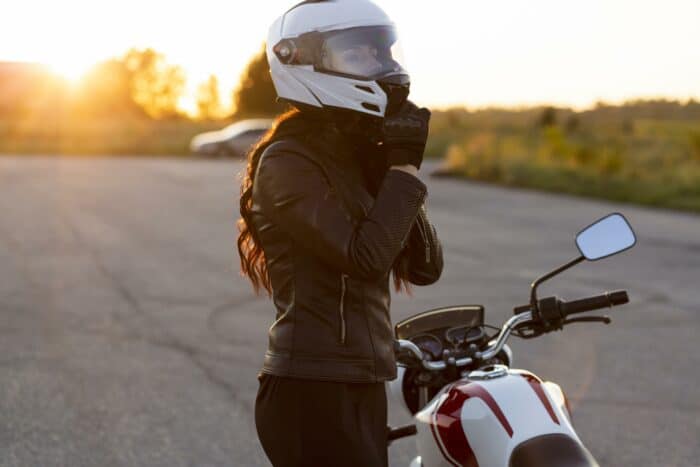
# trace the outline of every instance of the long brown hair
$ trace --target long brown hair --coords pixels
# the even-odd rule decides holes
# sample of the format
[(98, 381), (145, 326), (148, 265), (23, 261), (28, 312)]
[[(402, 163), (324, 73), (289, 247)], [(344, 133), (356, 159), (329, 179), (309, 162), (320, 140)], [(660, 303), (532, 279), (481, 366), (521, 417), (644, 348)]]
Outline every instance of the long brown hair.
[[(276, 141), (288, 137), (293, 137), (313, 145), (311, 138), (314, 132), (319, 130), (317, 126), (309, 122), (309, 116), (299, 110), (293, 109), (278, 116), (273, 123), (272, 127), (248, 153), (246, 170), (241, 184), (240, 207), (241, 216), (237, 222), (239, 233), (237, 244), (240, 258), (241, 274), (248, 277), (257, 295), (263, 287), (271, 296), (272, 288), (263, 250), (256, 231), (252, 223), (252, 199), (254, 178), (261, 156), (267, 147)], [(408, 275), (405, 249), (396, 260), (392, 268), (394, 285), (397, 292), (404, 290), (411, 295)], [(376, 193), (380, 179), (374, 176), (370, 178), (370, 190)], [(378, 173), (375, 166), (369, 166), (365, 164), (362, 169), (374, 175)], [(364, 157), (364, 161), (377, 161), (380, 157)]]

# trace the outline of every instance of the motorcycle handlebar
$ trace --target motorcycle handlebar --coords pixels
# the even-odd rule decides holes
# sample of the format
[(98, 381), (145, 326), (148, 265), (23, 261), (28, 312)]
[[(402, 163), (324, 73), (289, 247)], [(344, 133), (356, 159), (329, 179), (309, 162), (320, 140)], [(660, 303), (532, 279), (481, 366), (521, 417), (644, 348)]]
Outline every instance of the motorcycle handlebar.
[[(489, 342), (489, 346), (483, 352), (478, 352), (473, 357), (466, 357), (451, 361), (450, 364), (459, 368), (473, 363), (474, 359), (481, 360), (487, 360), (498, 354), (503, 348), (508, 338), (517, 325), (527, 322), (532, 320), (532, 312), (525, 312), (512, 317), (504, 323), (499, 334), (493, 341)], [(427, 370), (436, 371), (444, 370), (449, 364), (444, 361), (431, 361), (427, 360), (418, 346), (409, 340), (398, 339), (397, 342), (399, 350), (408, 352), (421, 362), (422, 366)]]
[(609, 292), (596, 296), (568, 302), (562, 302), (560, 305), (560, 310), (563, 317), (573, 314), (591, 311), (603, 308), (607, 308), (628, 303), (629, 299), (628, 295), (626, 291), (620, 290), (621, 291)]
[[(555, 297), (549, 297), (552, 299), (553, 311), (558, 309), (561, 319), (573, 314), (596, 310), (597, 309), (621, 305), (629, 302), (627, 291), (615, 291), (596, 296), (569, 302), (558, 301)], [(448, 363), (457, 367), (467, 366), (477, 360), (487, 360), (492, 358), (500, 352), (513, 331), (519, 325), (533, 321), (538, 321), (542, 318), (536, 318), (531, 311), (524, 311), (513, 316), (503, 324), (501, 330), (494, 340), (490, 342), (487, 348), (480, 352), (476, 352), (473, 357), (466, 357), (459, 359), (453, 359)], [(430, 361), (426, 359), (418, 346), (409, 340), (397, 340), (398, 350), (408, 352), (418, 359), (425, 369), (435, 371), (444, 370), (449, 364), (445, 361)]]

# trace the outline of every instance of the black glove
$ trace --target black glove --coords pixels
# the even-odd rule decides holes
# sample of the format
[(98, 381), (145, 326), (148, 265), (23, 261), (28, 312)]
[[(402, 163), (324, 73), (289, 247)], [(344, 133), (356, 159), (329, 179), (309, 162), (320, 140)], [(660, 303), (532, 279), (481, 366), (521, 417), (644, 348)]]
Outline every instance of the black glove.
[(383, 126), (383, 139), (387, 152), (387, 161), (389, 165), (397, 165), (412, 164), (419, 169), (422, 162), (429, 129), (430, 111), (426, 108), (419, 108), (410, 101), (406, 101), (396, 114), (386, 117)]

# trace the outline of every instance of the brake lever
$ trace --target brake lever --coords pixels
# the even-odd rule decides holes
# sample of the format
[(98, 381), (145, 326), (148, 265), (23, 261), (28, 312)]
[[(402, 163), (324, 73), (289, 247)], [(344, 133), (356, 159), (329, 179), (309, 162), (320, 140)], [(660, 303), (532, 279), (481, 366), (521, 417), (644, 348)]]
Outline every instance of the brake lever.
[(608, 316), (585, 316), (583, 317), (579, 317), (565, 320), (561, 323), (564, 325), (583, 322), (601, 322), (607, 325), (611, 323), (611, 318)]
[(532, 339), (540, 336), (546, 333), (542, 329), (542, 327), (530, 322), (516, 327), (513, 332), (513, 335), (523, 339)]

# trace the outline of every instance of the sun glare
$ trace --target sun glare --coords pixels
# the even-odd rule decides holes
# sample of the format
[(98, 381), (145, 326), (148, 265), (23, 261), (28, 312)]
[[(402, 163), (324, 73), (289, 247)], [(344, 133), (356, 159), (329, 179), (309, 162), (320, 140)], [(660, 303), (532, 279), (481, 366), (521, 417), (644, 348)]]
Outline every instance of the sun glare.
[(65, 59), (50, 62), (46, 64), (52, 72), (71, 83), (75, 84), (79, 82), (81, 78), (85, 75), (93, 64), (91, 63), (85, 63), (78, 60), (73, 60), (63, 58)]
[[(509, 3), (505, 10), (499, 2), (447, 2), (450, 11), (433, 24), (424, 22), (425, 9), (421, 2), (398, 0), (376, 0), (399, 26), (412, 77), (412, 98), (424, 105), (447, 107), (455, 105), (485, 106), (490, 105), (516, 106), (542, 102), (587, 107), (600, 100), (615, 102), (650, 95), (684, 99), (700, 95), (700, 28), (696, 27), (700, 12), (699, 0), (668, 0), (661, 9), (655, 2), (594, 0), (575, 3), (547, 0)], [(68, 0), (63, 2), (24, 0), (8, 2), (12, 7), (3, 9), (0, 31), (0, 63), (10, 61), (42, 63), (68, 82), (78, 86), (82, 77), (98, 62), (123, 55), (130, 48), (151, 48), (165, 55), (167, 63), (183, 67), (188, 74), (187, 93), (180, 106), (191, 114), (196, 107), (196, 87), (214, 73), (219, 79), (222, 103), (226, 107), (247, 63), (259, 50), (272, 19), (300, 0), (267, 0), (242, 9), (239, 2), (199, 1), (195, 9), (187, 2), (129, 0), (113, 1)], [(446, 47), (459, 49), (459, 59), (447, 60), (442, 52)], [(629, 21), (630, 5), (634, 5), (634, 21)], [(67, 11), (81, 13), (66, 16)]]

